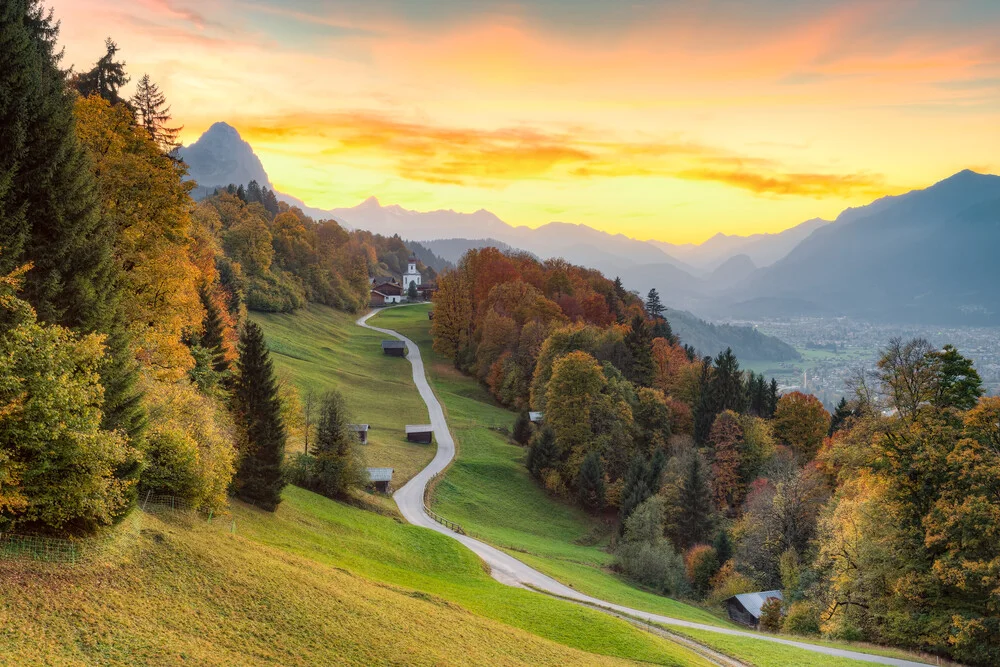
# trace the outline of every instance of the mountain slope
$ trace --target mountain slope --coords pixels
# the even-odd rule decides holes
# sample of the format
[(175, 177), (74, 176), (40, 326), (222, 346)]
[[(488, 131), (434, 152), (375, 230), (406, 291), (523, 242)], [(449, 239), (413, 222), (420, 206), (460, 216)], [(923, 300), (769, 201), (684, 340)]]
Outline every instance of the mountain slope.
[(656, 241), (650, 242), (676, 257), (701, 270), (713, 270), (729, 259), (739, 254), (746, 254), (756, 266), (768, 266), (786, 256), (792, 249), (816, 230), (830, 223), (820, 218), (815, 218), (778, 233), (766, 233), (743, 236), (728, 235), (720, 233), (700, 244), (686, 244), (678, 245)]
[(201, 187), (210, 189), (231, 184), (244, 185), (255, 179), (262, 187), (273, 188), (261, 163), (249, 143), (243, 141), (238, 132), (231, 126), (223, 122), (216, 122), (192, 145), (179, 147), (176, 151), (176, 156), (183, 160), (188, 167), (188, 178), (195, 181)]
[(726, 324), (713, 324), (700, 319), (689, 312), (672, 309), (668, 309), (665, 315), (675, 333), (683, 343), (693, 346), (700, 355), (714, 356), (730, 347), (741, 361), (786, 361), (799, 359), (800, 355), (792, 346), (773, 336), (764, 334), (752, 327)]
[(869, 206), (846, 210), (834, 223), (817, 230), (775, 265), (757, 273), (747, 287), (733, 294), (743, 305), (768, 299), (770, 306), (791, 315), (808, 303), (818, 311), (870, 319), (933, 324), (1000, 324), (1000, 294), (994, 287), (1000, 279), (1000, 264), (996, 260), (996, 250), (1000, 245), (1000, 177), (965, 170), (926, 189), (878, 200)]

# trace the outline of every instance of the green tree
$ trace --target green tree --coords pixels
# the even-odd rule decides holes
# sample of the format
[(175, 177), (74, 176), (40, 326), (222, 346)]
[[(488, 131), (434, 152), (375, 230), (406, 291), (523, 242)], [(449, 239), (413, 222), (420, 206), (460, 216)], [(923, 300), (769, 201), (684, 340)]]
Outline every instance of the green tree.
[(550, 426), (545, 425), (537, 431), (532, 439), (527, 458), (526, 465), (533, 476), (537, 479), (543, 479), (546, 471), (556, 468), (559, 463), (559, 452), (556, 445), (554, 431)]
[(165, 152), (169, 152), (180, 145), (177, 138), (183, 127), (169, 127), (167, 123), (171, 121), (170, 108), (166, 103), (165, 95), (161, 92), (156, 84), (152, 82), (148, 74), (144, 74), (138, 83), (136, 91), (130, 101), (136, 116), (136, 120), (154, 142)]
[(408, 299), (411, 301), (415, 301), (418, 297), (418, 293), (415, 281), (410, 281), (407, 292)]
[(947, 344), (942, 350), (931, 353), (937, 363), (938, 375), (933, 403), (938, 407), (953, 408), (963, 411), (973, 409), (984, 392), (981, 379), (971, 360), (961, 355), (953, 345)]
[(198, 343), (212, 354), (212, 367), (215, 372), (223, 375), (229, 373), (230, 365), (225, 355), (224, 344), (224, 334), (225, 326), (221, 309), (211, 296), (208, 284), (203, 282), (199, 288), (199, 297), (205, 312), (203, 320), (203, 332)]
[(286, 430), (281, 418), (281, 409), (277, 382), (262, 330), (253, 321), (247, 321), (241, 333), (233, 400), (237, 424), (241, 431), (242, 444), (236, 478), (236, 490), (239, 497), (271, 511), (276, 509), (281, 500), (281, 492), (285, 485), (282, 474), (286, 440)]
[(582, 464), (576, 479), (576, 489), (578, 499), (582, 506), (591, 511), (597, 511), (603, 508), (605, 501), (605, 494), (604, 471), (601, 459), (597, 452), (592, 451), (587, 455)]
[(846, 397), (842, 397), (836, 407), (831, 419), (828, 435), (831, 436), (843, 427), (847, 419), (852, 416), (853, 411), (848, 402)]
[(655, 288), (651, 288), (648, 293), (646, 301), (646, 311), (654, 318), (661, 318), (665, 310), (658, 293)]
[(513, 428), (513, 437), (514, 441), (523, 446), (527, 446), (532, 438), (533, 428), (528, 411), (521, 411), (515, 421)]
[(653, 338), (651, 329), (648, 323), (642, 315), (636, 314), (633, 318), (628, 332), (625, 337), (624, 342), (629, 352), (630, 360), (626, 374), (629, 380), (638, 385), (646, 387), (651, 386), (655, 371), (655, 366), (652, 354), (652, 344)]
[(119, 95), (119, 91), (129, 80), (125, 67), (125, 62), (115, 61), (119, 48), (110, 37), (105, 40), (106, 54), (99, 59), (94, 68), (87, 72), (75, 75), (71, 78), (71, 83), (83, 97), (98, 95), (113, 105), (126, 102)]
[(633, 511), (650, 497), (658, 493), (662, 483), (662, 477), (666, 464), (666, 457), (662, 449), (658, 449), (650, 461), (638, 454), (632, 458), (624, 480), (619, 513), (621, 531), (625, 530), (626, 522)]
[(348, 427), (348, 418), (343, 398), (337, 392), (330, 392), (322, 398), (320, 406), (313, 452), (314, 456), (311, 473), (312, 489), (326, 496), (334, 498), (345, 496), (350, 489), (361, 486), (364, 482), (362, 466), (355, 450), (356, 437)]
[(686, 454), (682, 474), (677, 484), (676, 505), (672, 510), (674, 517), (672, 524), (671, 537), (678, 549), (684, 550), (705, 540), (710, 534), (713, 523), (712, 495), (708, 471), (700, 453), (695, 450)]

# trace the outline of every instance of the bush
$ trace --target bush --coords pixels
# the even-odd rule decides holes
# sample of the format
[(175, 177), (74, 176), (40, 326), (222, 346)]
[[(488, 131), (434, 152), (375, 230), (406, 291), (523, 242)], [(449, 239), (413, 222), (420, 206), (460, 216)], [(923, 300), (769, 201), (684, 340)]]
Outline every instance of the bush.
[(777, 632), (781, 630), (783, 623), (783, 618), (782, 601), (777, 598), (768, 598), (761, 607), (761, 613), (759, 623), (760, 629), (766, 632)]
[(624, 536), (615, 551), (615, 565), (626, 576), (658, 592), (671, 595), (682, 595), (688, 591), (683, 559), (663, 536), (664, 500), (658, 496), (653, 496), (638, 506), (626, 521)]
[(804, 635), (816, 635), (820, 633), (820, 615), (819, 611), (814, 604), (807, 602), (795, 602), (789, 608), (782, 625), (783, 632), (791, 634)]
[(719, 564), (716, 550), (711, 546), (702, 544), (692, 547), (685, 556), (685, 567), (687, 578), (694, 596), (702, 600), (711, 588), (711, 579), (719, 571)]

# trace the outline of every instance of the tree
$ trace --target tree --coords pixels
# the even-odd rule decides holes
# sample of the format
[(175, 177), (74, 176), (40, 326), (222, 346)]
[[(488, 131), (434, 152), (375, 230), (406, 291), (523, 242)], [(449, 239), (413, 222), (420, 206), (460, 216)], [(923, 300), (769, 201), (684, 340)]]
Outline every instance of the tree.
[(952, 408), (963, 411), (972, 409), (983, 394), (982, 381), (971, 360), (961, 355), (953, 345), (948, 344), (940, 351), (931, 353), (937, 363), (938, 373), (935, 395), (932, 400), (937, 407)]
[(677, 596), (686, 592), (686, 585), (683, 559), (663, 536), (663, 524), (665, 516), (664, 500), (657, 496), (652, 496), (636, 507), (625, 522), (623, 535), (615, 550), (615, 565), (627, 576), (659, 592)]
[(703, 599), (709, 590), (711, 580), (718, 571), (721, 564), (715, 549), (711, 546), (704, 544), (698, 544), (689, 549), (685, 555), (685, 565), (687, 577), (693, 594), (696, 599)]
[(846, 397), (842, 397), (840, 401), (837, 405), (831, 419), (828, 435), (831, 436), (845, 425), (846, 420), (853, 415), (853, 411), (848, 402)]
[(603, 466), (600, 457), (597, 452), (592, 451), (587, 455), (582, 464), (576, 480), (577, 497), (582, 506), (591, 511), (597, 511), (603, 508), (605, 501), (605, 487)]
[(79, 336), (60, 326), (40, 324), (29, 304), (13, 295), (24, 269), (17, 273), (0, 277), (0, 320), (5, 324), (0, 331), (0, 482), (0, 528), (24, 525), (58, 530), (89, 529), (112, 522), (126, 508), (132, 483), (116, 476), (118, 468), (137, 457), (122, 434), (101, 428), (102, 389), (97, 372), (103, 355), (102, 337), (94, 334)]
[(885, 393), (889, 396), (893, 406), (905, 417), (914, 421), (920, 407), (934, 398), (939, 374), (939, 360), (934, 354), (934, 349), (925, 339), (919, 338), (904, 342), (900, 337), (893, 337), (882, 351), (878, 365), (878, 377)]
[(738, 360), (730, 348), (728, 348), (716, 357), (714, 361), (714, 370), (712, 374), (711, 389), (710, 394), (713, 400), (716, 413), (726, 410), (731, 410), (735, 412), (742, 412), (745, 406), (744, 397), (743, 379)]
[(240, 336), (237, 372), (233, 400), (237, 424), (241, 432), (242, 444), (236, 478), (236, 489), (239, 497), (271, 511), (275, 510), (280, 502), (284, 482), (281, 469), (285, 454), (286, 432), (281, 419), (281, 409), (277, 383), (262, 330), (253, 321), (247, 321)]
[(762, 631), (775, 633), (781, 630), (784, 618), (782, 606), (782, 602), (779, 598), (773, 597), (767, 599), (761, 607), (761, 613), (759, 621), (759, 626)]
[(806, 461), (812, 460), (830, 429), (831, 417), (822, 404), (815, 396), (796, 391), (782, 396), (779, 401), (774, 420), (774, 427), (777, 437)]
[(591, 409), (594, 401), (607, 381), (598, 363), (590, 354), (576, 350), (557, 359), (552, 366), (552, 375), (546, 391), (545, 423), (553, 428), (559, 452), (564, 456), (574, 448), (588, 444), (591, 433)]
[(706, 443), (717, 413), (716, 402), (713, 395), (712, 370), (711, 358), (706, 356), (700, 362), (700, 371), (698, 381), (697, 401), (694, 411), (694, 437), (696, 442), (700, 444)]
[(658, 449), (651, 459), (647, 461), (643, 456), (637, 455), (632, 458), (624, 480), (619, 512), (621, 532), (625, 530), (627, 519), (636, 508), (660, 490), (663, 472), (666, 466), (666, 458), (662, 449)]
[(315, 424), (314, 424), (317, 405), (317, 397), (314, 389), (311, 387), (306, 391), (302, 401), (303, 421), (303, 454), (309, 455), (309, 448), (310, 436)]
[(693, 450), (682, 456), (680, 476), (675, 481), (669, 495), (672, 499), (670, 513), (673, 518), (670, 523), (669, 534), (676, 547), (682, 551), (705, 540), (710, 534), (713, 523), (712, 492), (708, 476), (708, 469), (699, 451)]
[(559, 453), (555, 441), (555, 434), (551, 427), (546, 425), (537, 431), (532, 439), (527, 458), (526, 465), (533, 476), (537, 479), (542, 480), (546, 472), (558, 466), (559, 462)]
[(144, 74), (137, 85), (137, 89), (130, 101), (139, 125), (164, 153), (168, 153), (179, 145), (177, 138), (183, 127), (167, 127), (171, 119), (170, 107), (166, 105), (165, 95), (161, 92), (156, 84), (152, 82), (148, 74)]
[(76, 75), (71, 78), (71, 83), (84, 98), (96, 94), (114, 106), (125, 102), (119, 95), (119, 91), (129, 80), (125, 68), (125, 63), (114, 60), (119, 49), (116, 43), (109, 37), (105, 40), (106, 52), (98, 61), (94, 68), (87, 72)]
[(735, 516), (746, 494), (746, 485), (741, 477), (740, 472), (742, 463), (741, 448), (743, 433), (738, 417), (733, 411), (724, 411), (717, 416), (711, 430), (708, 441), (712, 449), (713, 494), (718, 508), (731, 516)]
[(652, 347), (653, 339), (651, 330), (648, 323), (642, 315), (636, 314), (633, 318), (628, 332), (625, 336), (624, 341), (630, 355), (630, 363), (625, 375), (635, 384), (646, 387), (651, 386), (655, 370), (652, 353)]
[(523, 446), (527, 446), (531, 440), (533, 428), (528, 411), (524, 410), (519, 413), (515, 421), (513, 428), (513, 437), (514, 441)]
[(203, 327), (203, 332), (200, 338), (200, 345), (210, 351), (212, 355), (212, 367), (214, 371), (222, 375), (227, 374), (231, 368), (225, 353), (225, 326), (222, 310), (212, 297), (209, 287), (205, 281), (199, 287), (199, 297), (205, 313), (202, 323)]
[(348, 427), (348, 420), (344, 403), (342, 398), (337, 392), (329, 392), (320, 400), (314, 456), (311, 468), (311, 489), (330, 498), (344, 497), (351, 488), (360, 486), (364, 481), (362, 468), (355, 452), (356, 437)]
[(651, 288), (648, 293), (646, 301), (646, 310), (654, 318), (662, 318), (665, 309), (661, 302), (659, 294), (655, 288)]
[(408, 288), (407, 293), (408, 299), (411, 301), (415, 301), (418, 297), (418, 293), (415, 281), (411, 281)]

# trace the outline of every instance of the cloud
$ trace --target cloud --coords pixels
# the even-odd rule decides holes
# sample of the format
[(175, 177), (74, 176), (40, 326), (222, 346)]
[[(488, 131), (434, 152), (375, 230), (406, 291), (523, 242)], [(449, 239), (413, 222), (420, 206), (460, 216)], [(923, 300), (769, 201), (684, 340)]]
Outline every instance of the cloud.
[(805, 172), (759, 156), (735, 154), (723, 149), (683, 140), (647, 139), (643, 141), (623, 141), (591, 129), (576, 127), (571, 133), (527, 127), (488, 129), (449, 127), (414, 121), (403, 121), (375, 113), (360, 111), (329, 114), (298, 115), (238, 123), (241, 133), (253, 144), (272, 144), (283, 150), (319, 153), (322, 158), (394, 171), (399, 177), (416, 182), (482, 187), (498, 189), (525, 179), (562, 181), (630, 177), (711, 181), (763, 195), (819, 197), (831, 195), (884, 194), (890, 190), (882, 175)]

